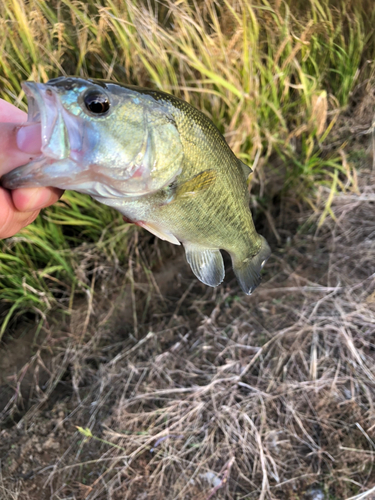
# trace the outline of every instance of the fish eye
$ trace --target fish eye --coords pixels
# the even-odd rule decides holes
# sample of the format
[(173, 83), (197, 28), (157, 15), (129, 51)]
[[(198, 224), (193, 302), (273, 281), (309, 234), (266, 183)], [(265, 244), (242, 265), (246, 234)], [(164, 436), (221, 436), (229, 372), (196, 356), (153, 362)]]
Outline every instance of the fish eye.
[(91, 92), (86, 94), (84, 98), (84, 103), (87, 109), (92, 113), (98, 115), (104, 115), (108, 111), (110, 107), (110, 103), (108, 97), (103, 93), (95, 92)]

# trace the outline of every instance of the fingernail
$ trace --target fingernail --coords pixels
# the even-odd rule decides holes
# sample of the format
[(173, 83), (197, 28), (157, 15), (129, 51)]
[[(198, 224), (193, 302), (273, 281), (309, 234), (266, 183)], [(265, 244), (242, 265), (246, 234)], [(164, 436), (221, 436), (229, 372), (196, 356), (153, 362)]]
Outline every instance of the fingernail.
[(20, 127), (17, 132), (17, 146), (19, 150), (25, 152), (29, 154), (34, 154), (40, 152), (41, 148), (41, 125), (37, 123), (27, 124)]

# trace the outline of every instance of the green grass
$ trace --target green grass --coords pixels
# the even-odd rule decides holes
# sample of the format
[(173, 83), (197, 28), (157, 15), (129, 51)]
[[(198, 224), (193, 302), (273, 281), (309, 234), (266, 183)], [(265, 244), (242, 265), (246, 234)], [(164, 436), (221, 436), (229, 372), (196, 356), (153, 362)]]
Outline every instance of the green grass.
[[(12, 316), (29, 311), (42, 314), (58, 304), (68, 310), (74, 300), (74, 293), (83, 291), (90, 286), (90, 266), (100, 259), (103, 264), (107, 261), (111, 261), (111, 266), (116, 261), (124, 262), (127, 254), (127, 236), (131, 226), (124, 224), (120, 214), (94, 202), (90, 197), (85, 197), (73, 192), (67, 192), (59, 202), (43, 211), (42, 215), (32, 224), (15, 237), (1, 242), (0, 265), (0, 294), (5, 313), (0, 326), (0, 340), (4, 333)], [(85, 255), (90, 256), (85, 263)]]
[[(253, 184), (255, 192), (263, 170), (267, 178), (273, 176), (272, 166), (268, 165), (272, 154), (278, 154), (286, 167), (284, 188), (310, 203), (313, 208), (316, 189), (320, 184), (330, 189), (333, 196), (337, 190), (347, 188), (354, 178), (349, 164), (343, 165), (340, 147), (323, 154), (323, 146), (329, 145), (330, 133), (343, 109), (347, 106), (354, 86), (373, 75), (375, 47), (375, 10), (369, 2), (314, 0), (309, 2), (250, 0), (216, 2), (209, 0), (195, 4), (186, 0), (179, 2), (104, 1), (38, 0), (3, 0), (0, 7), (0, 96), (26, 109), (20, 82), (28, 79), (44, 81), (62, 74), (106, 78), (161, 89), (182, 97), (211, 117), (238, 156), (257, 168)], [(118, 214), (80, 195), (68, 192), (62, 202), (44, 212), (36, 222), (16, 237), (0, 244), (0, 299), (5, 303), (0, 338), (12, 316), (31, 310), (42, 312), (64, 299), (68, 304), (73, 291), (87, 287), (87, 277), (78, 272), (79, 264), (77, 249), (85, 242), (108, 259), (126, 259), (126, 228)], [(323, 217), (331, 212), (328, 204)]]

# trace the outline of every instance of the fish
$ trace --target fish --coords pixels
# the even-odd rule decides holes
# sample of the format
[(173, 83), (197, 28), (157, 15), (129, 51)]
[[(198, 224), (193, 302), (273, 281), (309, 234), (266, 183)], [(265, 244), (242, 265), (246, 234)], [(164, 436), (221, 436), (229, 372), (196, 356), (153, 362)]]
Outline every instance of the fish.
[(127, 221), (137, 224), (161, 239), (184, 247), (187, 261), (196, 277), (204, 284), (213, 287), (222, 283), (225, 273), (222, 251), (229, 253), (235, 275), (244, 293), (250, 295), (260, 283), (262, 269), (271, 253), (268, 243), (255, 229), (249, 204), (248, 178), (252, 170), (235, 155), (218, 129), (206, 115), (185, 101), (165, 92), (103, 80), (85, 79), (73, 77), (57, 77), (44, 84), (27, 81), (22, 86), (28, 100), (28, 123), (41, 123), (41, 155), (1, 177), (1, 185), (7, 189), (47, 186), (88, 194), (98, 201), (119, 211)]

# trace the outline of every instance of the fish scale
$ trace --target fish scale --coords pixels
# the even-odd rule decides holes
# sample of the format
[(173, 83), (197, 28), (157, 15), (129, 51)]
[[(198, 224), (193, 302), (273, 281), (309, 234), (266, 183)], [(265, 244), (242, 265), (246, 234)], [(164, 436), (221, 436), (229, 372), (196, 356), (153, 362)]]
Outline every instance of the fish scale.
[(247, 179), (251, 170), (236, 157), (217, 128), (205, 115), (183, 100), (163, 92), (111, 82), (60, 77), (45, 84), (25, 83), (24, 88), (30, 102), (29, 122), (41, 121), (44, 132), (42, 139), (42, 155), (35, 160), (9, 173), (2, 178), (2, 186), (12, 189), (20, 187), (51, 186), (89, 194), (99, 201), (117, 209), (129, 220), (143, 227), (159, 237), (175, 244), (183, 244), (192, 270), (201, 281), (210, 286), (216, 286), (223, 280), (225, 272), (220, 249), (230, 253), (235, 274), (244, 292), (250, 294), (260, 282), (260, 271), (271, 253), (266, 240), (256, 232), (249, 206)]

